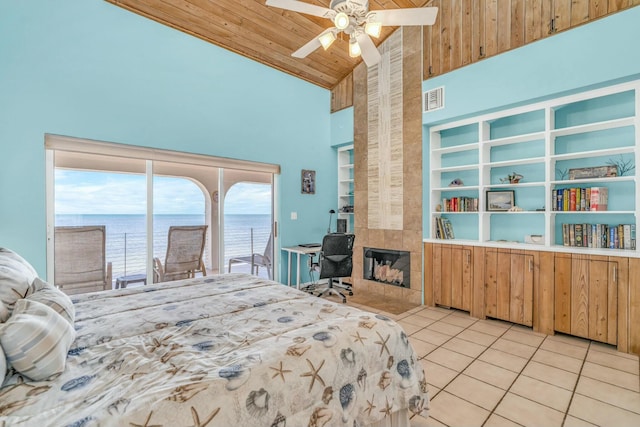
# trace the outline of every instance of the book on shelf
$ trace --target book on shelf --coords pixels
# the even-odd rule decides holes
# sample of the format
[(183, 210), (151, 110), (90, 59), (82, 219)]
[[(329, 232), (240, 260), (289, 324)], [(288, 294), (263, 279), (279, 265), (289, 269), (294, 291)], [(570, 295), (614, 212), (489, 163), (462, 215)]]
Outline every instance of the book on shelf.
[(565, 188), (552, 190), (552, 208), (556, 211), (606, 211), (608, 208), (608, 187), (588, 187), (586, 188)]
[(571, 246), (575, 246), (575, 224), (569, 224), (569, 245)]
[(443, 197), (442, 203), (442, 207), (444, 212), (474, 212), (478, 210), (478, 199), (469, 197), (454, 197), (449, 199)]
[(575, 224), (574, 226), (575, 242), (575, 246), (579, 247), (583, 247), (583, 243), (582, 234), (583, 224)]
[(631, 249), (631, 224), (624, 224), (623, 227), (623, 248), (626, 249)]
[(608, 208), (608, 187), (591, 187), (590, 208), (591, 211), (606, 211)]
[(438, 217), (434, 217), (434, 234), (436, 239), (454, 239), (455, 237), (452, 224), (447, 218)]
[(597, 248), (620, 249), (626, 249), (631, 250), (635, 249), (635, 224), (618, 224), (612, 225), (606, 224), (568, 223), (562, 225), (562, 246)]

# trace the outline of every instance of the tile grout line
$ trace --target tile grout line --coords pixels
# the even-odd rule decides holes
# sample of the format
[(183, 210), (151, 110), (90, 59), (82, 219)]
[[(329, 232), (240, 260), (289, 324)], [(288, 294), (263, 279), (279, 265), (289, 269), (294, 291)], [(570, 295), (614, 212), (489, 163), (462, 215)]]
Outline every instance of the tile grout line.
[[(547, 340), (554, 341), (551, 335), (543, 338), (541, 342), (536, 346), (530, 346), (535, 349), (515, 378), (508, 387), (499, 401), (489, 413), (488, 417), (485, 419), (482, 425), (485, 425), (509, 392), (524, 399), (551, 409), (560, 412), (564, 412), (561, 426), (564, 425), (569, 415), (569, 411), (577, 393), (577, 388), (581, 378), (590, 351), (592, 350), (601, 353), (608, 353), (593, 346), (594, 342), (588, 339), (588, 344), (579, 370), (577, 374), (569, 370), (542, 362), (535, 362), (552, 368), (557, 369), (571, 373), (576, 374), (577, 378), (572, 390), (567, 389), (545, 381), (523, 374), (524, 371)], [(478, 360), (484, 354), (501, 338), (523, 345), (529, 345), (503, 337), (509, 331), (524, 333), (527, 331), (519, 331), (513, 328), (520, 325), (510, 322), (511, 326), (506, 329), (501, 334), (497, 336), (473, 329), (470, 329), (482, 319), (476, 319), (469, 317), (473, 322), (467, 326), (463, 327), (456, 323), (448, 323), (445, 319), (455, 316), (456, 311), (452, 310), (441, 318), (435, 319), (418, 315), (418, 311), (411, 313), (407, 312), (401, 313), (402, 317), (393, 320), (397, 322), (410, 316), (417, 315), (430, 322), (429, 324), (415, 331), (410, 336), (415, 334), (423, 330), (436, 323), (441, 322), (462, 328), (462, 330), (454, 335), (450, 336), (441, 344), (435, 344), (425, 341), (427, 343), (435, 346), (435, 348), (424, 355), (420, 360), (425, 359), (439, 348), (444, 348), (444, 346), (454, 338), (473, 344), (485, 347), (479, 354), (474, 357), (469, 356), (453, 349), (444, 349), (469, 357), (473, 360), (460, 371), (437, 392), (430, 398), (433, 398), (440, 394), (440, 391), (444, 391), (453, 382), (473, 363)], [(518, 394), (511, 391), (513, 386), (520, 376), (524, 376), (546, 384), (566, 390), (571, 391), (571, 395), (565, 411), (560, 411), (547, 405), (535, 401), (527, 397)], [(459, 335), (467, 330), (478, 333), (482, 333), (495, 338), (488, 346), (459, 337)], [(587, 396), (588, 397), (607, 405), (632, 413), (638, 413), (630, 409), (625, 408), (609, 402)], [(596, 362), (592, 362), (596, 365), (622, 372), (623, 373), (629, 373), (627, 371)], [(452, 394), (452, 395), (465, 401), (470, 404), (486, 411), (487, 409), (465, 399)], [(552, 349), (543, 349), (554, 354), (565, 355), (561, 351), (557, 351)], [(449, 367), (433, 361), (428, 361), (442, 367), (453, 370)], [(507, 351), (497, 350), (513, 356), (522, 357), (517, 354), (514, 354)], [(560, 343), (572, 346), (574, 345), (567, 342), (559, 341)], [(502, 417), (517, 424), (516, 422), (505, 417)], [(432, 330), (444, 335), (448, 335), (438, 331)], [(569, 357), (580, 360), (581, 359), (567, 355)], [(583, 419), (575, 415), (575, 418), (582, 420)], [(614, 386), (618, 385), (602, 381)], [(623, 387), (624, 390), (635, 391)], [(492, 385), (481, 380), (477, 380), (487, 384)], [(442, 421), (432, 418), (440, 423)], [(419, 338), (413, 338), (422, 342)], [(600, 380), (594, 378), (595, 382)], [(492, 363), (482, 361), (485, 363)]]
[[(511, 383), (508, 388), (503, 395), (499, 400), (491, 411), (489, 416), (482, 425), (483, 427), (490, 417), (494, 414), (496, 410), (507, 395), (513, 386), (513, 385), (518, 379), (522, 374), (522, 373), (526, 367), (531, 361), (546, 339), (545, 337), (536, 347), (532, 346), (536, 349), (527, 360), (527, 361), (518, 374)], [(519, 423), (506, 417), (501, 416), (503, 415), (495, 414), (515, 423), (520, 425)], [(512, 327), (506, 330), (508, 331), (512, 329)], [(526, 398), (530, 401), (531, 399)]]
[[(571, 397), (568, 404), (566, 411), (564, 415), (563, 420), (561, 425), (564, 426), (566, 422), (566, 419), (570, 410), (576, 391), (582, 375), (582, 372), (584, 368), (589, 351), (591, 347), (591, 343), (588, 344), (587, 350), (579, 371), (577, 379), (572, 391)], [(590, 421), (582, 420), (588, 422)]]
[[(498, 336), (494, 336), (480, 331), (472, 330), (471, 331), (485, 334), (496, 338), (478, 354), (478, 355), (474, 357), (472, 362), (471, 362), (463, 369), (459, 372), (434, 395), (434, 397), (436, 396), (454, 381), (461, 375), (463, 375), (464, 370), (466, 370), (470, 365), (476, 361), (478, 361), (480, 356), (486, 352), (490, 347), (493, 344), (511, 329), (511, 326), (503, 332)], [(450, 337), (450, 338), (425, 355), (421, 360), (426, 358), (427, 356), (443, 346), (454, 338), (458, 337), (458, 335), (467, 330), (471, 330), (469, 328), (477, 323), (483, 319), (477, 319), (472, 323), (466, 327), (455, 335)], [(458, 396), (454, 395), (458, 398), (467, 402), (484, 410), (488, 410), (480, 406), (473, 402), (471, 402)], [(484, 425), (491, 416), (495, 409), (490, 411), (487, 417), (484, 421), (482, 425)], [(485, 346), (462, 338), (457, 338), (463, 341), (475, 344)], [(449, 316), (454, 315), (451, 313), (438, 320), (438, 322)], [(447, 367), (436, 362), (430, 362), (436, 364), (437, 364), (446, 368), (451, 369)], [(443, 422), (434, 418), (435, 419), (443, 424)], [(484, 381), (473, 378), (479, 381), (484, 382)], [(456, 352), (453, 350), (449, 350), (452, 351)], [(481, 362), (488, 363), (483, 361)], [(427, 327), (422, 329), (426, 329)], [(459, 353), (463, 355), (465, 354)], [(490, 385), (492, 384), (486, 383)]]

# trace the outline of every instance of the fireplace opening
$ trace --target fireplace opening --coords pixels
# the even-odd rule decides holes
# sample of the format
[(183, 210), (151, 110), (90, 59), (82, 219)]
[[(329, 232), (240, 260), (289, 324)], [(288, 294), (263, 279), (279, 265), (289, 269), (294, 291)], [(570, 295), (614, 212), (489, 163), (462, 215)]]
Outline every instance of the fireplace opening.
[(364, 279), (370, 280), (401, 287), (410, 288), (410, 252), (375, 248), (364, 247)]

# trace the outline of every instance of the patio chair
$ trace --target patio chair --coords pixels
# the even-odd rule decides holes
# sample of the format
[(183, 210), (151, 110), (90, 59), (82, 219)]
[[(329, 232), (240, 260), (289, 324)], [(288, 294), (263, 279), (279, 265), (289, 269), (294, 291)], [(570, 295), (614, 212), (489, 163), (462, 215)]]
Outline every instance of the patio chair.
[(206, 268), (203, 261), (203, 255), (206, 238), (207, 225), (199, 226), (170, 226), (168, 232), (167, 248), (164, 265), (158, 256), (154, 258), (154, 283), (191, 278), (195, 277), (195, 274), (199, 272), (206, 277)]
[(54, 254), (54, 284), (68, 295), (112, 289), (112, 262), (106, 263), (106, 226), (63, 226), (55, 227)]
[(231, 272), (231, 265), (238, 263), (245, 263), (251, 265), (251, 274), (259, 275), (259, 267), (267, 268), (268, 278), (272, 280), (273, 233), (270, 234), (265, 248), (262, 254), (254, 252), (253, 233), (253, 229), (251, 229), (251, 240), (250, 247), (251, 255), (236, 257), (229, 259), (228, 266), (228, 272)]

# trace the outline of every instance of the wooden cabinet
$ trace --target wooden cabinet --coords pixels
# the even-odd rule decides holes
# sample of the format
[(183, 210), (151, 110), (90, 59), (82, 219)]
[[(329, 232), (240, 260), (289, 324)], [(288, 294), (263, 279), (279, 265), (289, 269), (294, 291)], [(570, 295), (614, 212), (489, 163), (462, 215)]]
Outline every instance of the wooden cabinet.
[(484, 282), (485, 316), (533, 327), (534, 273), (534, 266), (536, 262), (536, 254), (532, 252), (502, 249), (486, 249), (485, 254)]
[(432, 267), (431, 276), (433, 291), (433, 298), (434, 304), (449, 307), (455, 308), (466, 311), (471, 311), (472, 287), (472, 282), (473, 272), (472, 261), (473, 247), (468, 246), (446, 245), (434, 244), (432, 248)]
[(628, 269), (628, 259), (619, 257), (592, 256), (577, 254), (557, 254), (555, 258), (555, 330), (561, 332), (615, 345), (618, 345), (618, 313), (619, 309), (618, 292), (627, 288), (626, 283), (622, 283), (620, 279), (626, 280)]
[(424, 242), (424, 303), (429, 306), (438, 305), (469, 311), (472, 317), (481, 318), (489, 317), (533, 327), (534, 331), (551, 335), (560, 332), (617, 346), (618, 351), (640, 354), (640, 283), (640, 258), (596, 255), (562, 252), (511, 249), (479, 245), (462, 245)]

